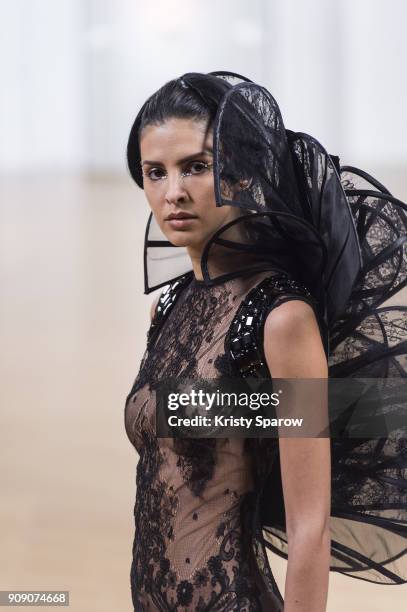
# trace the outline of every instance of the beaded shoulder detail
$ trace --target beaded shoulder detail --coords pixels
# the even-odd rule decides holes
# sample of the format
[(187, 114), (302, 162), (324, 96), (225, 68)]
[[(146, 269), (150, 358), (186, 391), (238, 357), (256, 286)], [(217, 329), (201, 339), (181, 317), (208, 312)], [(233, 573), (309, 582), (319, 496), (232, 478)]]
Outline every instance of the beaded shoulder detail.
[(250, 291), (239, 307), (226, 335), (225, 342), (225, 349), (232, 363), (233, 371), (242, 377), (269, 378), (270, 373), (265, 360), (263, 344), (264, 324), (267, 316), (272, 309), (280, 304), (297, 296), (311, 304), (315, 308), (316, 302), (309, 290), (303, 284), (284, 273), (279, 273), (265, 279)]
[(147, 345), (150, 347), (157, 335), (160, 328), (168, 316), (172, 308), (185, 287), (188, 285), (192, 278), (193, 274), (194, 273), (190, 272), (172, 282), (161, 294), (159, 298), (151, 324), (147, 334)]

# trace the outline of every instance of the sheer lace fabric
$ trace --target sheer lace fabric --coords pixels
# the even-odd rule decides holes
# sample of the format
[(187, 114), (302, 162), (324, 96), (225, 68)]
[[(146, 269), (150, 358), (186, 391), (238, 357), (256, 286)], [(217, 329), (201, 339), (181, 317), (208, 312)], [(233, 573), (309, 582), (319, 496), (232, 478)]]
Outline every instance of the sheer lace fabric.
[(224, 372), (224, 339), (237, 308), (249, 290), (270, 272), (245, 278), (237, 278), (209, 288), (195, 280), (185, 289), (171, 311), (150, 351), (146, 351), (140, 370), (126, 403), (125, 421), (127, 434), (140, 456), (137, 468), (135, 515), (135, 532), (131, 578), (134, 610), (211, 610), (282, 611), (282, 599), (274, 582), (264, 551), (260, 545), (250, 547), (250, 528), (245, 511), (254, 495), (254, 476), (251, 453), (242, 439), (212, 439), (190, 440), (155, 437), (155, 387), (160, 380), (175, 376), (217, 378)]
[[(155, 435), (155, 390), (160, 381), (173, 377), (210, 378), (235, 375), (225, 337), (242, 302), (269, 272), (246, 278), (235, 278), (209, 288), (194, 280), (184, 287), (147, 348), (140, 370), (126, 403), (126, 428), (130, 439), (141, 455), (137, 469), (136, 530), (131, 578), (135, 610), (282, 610), (282, 599), (267, 559), (266, 548), (287, 558), (288, 552), (277, 439), (158, 439)], [(402, 426), (389, 431), (387, 437), (378, 439), (336, 438), (331, 439), (332, 463), (331, 557), (330, 569), (349, 576), (379, 583), (396, 584), (406, 582), (406, 468), (407, 452), (405, 430)], [(352, 333), (347, 330), (351, 345), (345, 350), (346, 338), (342, 343), (334, 342), (341, 334), (341, 325), (336, 328), (329, 363), (329, 376), (384, 376), (405, 377), (406, 366), (405, 325), (400, 326), (397, 317), (377, 321), (380, 309), (364, 314), (363, 324), (359, 319)], [(372, 405), (371, 420), (401, 410), (391, 393)], [(351, 401), (352, 428), (359, 425), (358, 406)], [(286, 299), (301, 299), (287, 294)]]

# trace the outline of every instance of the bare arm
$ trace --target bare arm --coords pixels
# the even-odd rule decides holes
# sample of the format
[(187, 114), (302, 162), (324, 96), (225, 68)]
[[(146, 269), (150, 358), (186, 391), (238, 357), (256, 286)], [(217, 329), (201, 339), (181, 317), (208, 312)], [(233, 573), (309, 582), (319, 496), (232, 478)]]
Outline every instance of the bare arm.
[[(285, 586), (285, 612), (325, 612), (328, 593), (330, 550), (330, 533), (329, 526), (331, 489), (330, 438), (280, 437), (279, 443), (281, 471), (286, 517), (288, 545), (288, 562)], [(293, 300), (284, 303), (272, 310), (265, 323), (264, 342), (266, 360), (273, 378), (328, 378), (328, 368), (317, 322), (311, 306), (301, 300)]]

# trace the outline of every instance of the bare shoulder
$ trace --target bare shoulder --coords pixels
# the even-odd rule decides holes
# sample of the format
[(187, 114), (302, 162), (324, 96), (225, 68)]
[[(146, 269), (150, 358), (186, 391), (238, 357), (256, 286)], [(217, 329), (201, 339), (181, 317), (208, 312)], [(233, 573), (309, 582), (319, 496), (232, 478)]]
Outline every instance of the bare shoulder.
[(272, 309), (266, 319), (265, 329), (268, 333), (272, 331), (281, 335), (295, 335), (302, 331), (308, 330), (315, 325), (318, 331), (318, 325), (314, 311), (310, 304), (300, 299), (291, 299)]
[(315, 312), (311, 305), (302, 300), (292, 299), (281, 304), (272, 310), (266, 318), (264, 330), (264, 350), (267, 364), (273, 377), (325, 377), (327, 373), (327, 363), (318, 323)]

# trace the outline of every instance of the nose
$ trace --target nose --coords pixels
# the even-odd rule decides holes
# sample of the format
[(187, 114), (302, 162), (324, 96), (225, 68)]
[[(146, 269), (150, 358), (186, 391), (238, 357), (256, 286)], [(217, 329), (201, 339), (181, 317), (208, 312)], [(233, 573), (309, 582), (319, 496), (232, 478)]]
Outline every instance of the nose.
[(165, 199), (167, 203), (172, 204), (176, 204), (180, 202), (185, 202), (188, 198), (188, 194), (185, 188), (183, 178), (180, 173), (173, 173), (168, 176), (166, 183), (166, 188)]

